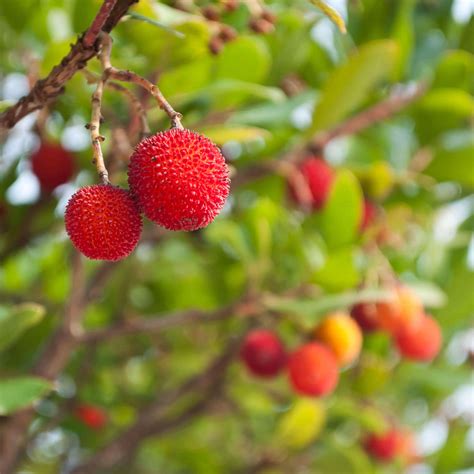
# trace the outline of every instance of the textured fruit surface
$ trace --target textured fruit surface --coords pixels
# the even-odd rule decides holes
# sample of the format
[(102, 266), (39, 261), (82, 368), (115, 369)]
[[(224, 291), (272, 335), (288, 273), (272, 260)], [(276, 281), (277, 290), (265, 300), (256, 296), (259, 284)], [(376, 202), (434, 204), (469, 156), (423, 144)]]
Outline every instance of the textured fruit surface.
[(247, 335), (242, 345), (240, 354), (243, 361), (252, 374), (262, 377), (274, 377), (279, 373), (286, 363), (286, 353), (283, 345), (279, 338), (271, 331), (263, 330), (254, 330)]
[(414, 327), (418, 325), (423, 316), (423, 307), (420, 299), (410, 288), (403, 286), (399, 286), (395, 288), (390, 300), (384, 301), (377, 304), (377, 317), (379, 326), (383, 329), (395, 335), (400, 330), (407, 327)]
[(363, 203), (363, 208), (362, 217), (360, 225), (360, 231), (362, 232), (372, 225), (377, 215), (377, 207), (371, 202), (365, 199)]
[(132, 252), (137, 244), (141, 233), (142, 223), (137, 206), (127, 191), (110, 185), (94, 185), (79, 189), (71, 198), (68, 203), (65, 214), (66, 230), (75, 247), (88, 258), (94, 259), (115, 261), (124, 258)]
[(382, 434), (373, 434), (368, 436), (364, 444), (366, 451), (373, 457), (381, 461), (387, 462), (391, 461), (400, 454), (403, 442), (401, 434), (395, 429), (392, 429)]
[(357, 323), (347, 314), (341, 312), (328, 315), (318, 326), (315, 331), (315, 335), (317, 339), (331, 349), (340, 365), (346, 365), (351, 363), (359, 356), (362, 345), (362, 333)]
[(145, 215), (151, 220), (170, 230), (182, 230), (191, 231), (207, 226), (218, 214), (222, 208), (229, 193), (229, 175), (226, 163), (218, 147), (207, 138), (189, 130), (171, 129), (148, 138), (139, 143), (131, 157), (129, 167), (129, 185)]
[(353, 306), (351, 310), (351, 315), (357, 323), (361, 329), (365, 332), (371, 332), (376, 331), (379, 327), (377, 316), (377, 308), (375, 303), (360, 303)]
[(79, 405), (75, 411), (76, 417), (84, 423), (87, 427), (94, 429), (101, 429), (106, 425), (107, 421), (107, 416), (103, 410), (99, 408), (92, 405)]
[[(299, 170), (306, 181), (311, 193), (312, 202), (311, 202), (313, 209), (321, 209), (326, 202), (334, 179), (334, 174), (333, 170), (323, 159), (314, 157), (306, 159), (300, 166)], [(289, 182), (289, 189), (290, 195), (294, 201), (300, 204), (306, 204), (301, 202), (300, 202), (298, 190), (295, 188), (295, 184)]]
[(42, 143), (40, 147), (36, 152), (32, 154), (31, 159), (32, 170), (38, 179), (43, 190), (49, 192), (53, 191), (56, 187), (69, 181), (74, 173), (74, 159), (73, 155), (58, 144), (46, 143)]
[(300, 394), (312, 396), (322, 396), (330, 393), (335, 389), (339, 377), (337, 361), (332, 352), (320, 343), (309, 343), (304, 345), (291, 354), (288, 361), (288, 370), (291, 383), (295, 390)]
[(413, 360), (426, 361), (430, 361), (438, 354), (442, 344), (442, 335), (440, 327), (436, 320), (429, 316), (424, 316), (419, 324), (415, 326), (409, 326), (402, 329), (397, 333), (395, 340), (397, 348), (402, 355)]

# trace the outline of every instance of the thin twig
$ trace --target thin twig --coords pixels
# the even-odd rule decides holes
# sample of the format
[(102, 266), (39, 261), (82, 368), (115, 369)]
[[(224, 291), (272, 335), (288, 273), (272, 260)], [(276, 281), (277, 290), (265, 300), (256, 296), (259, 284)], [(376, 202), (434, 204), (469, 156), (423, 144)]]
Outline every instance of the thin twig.
[[(171, 105), (166, 99), (158, 87), (148, 80), (129, 70), (121, 70), (113, 67), (110, 61), (110, 56), (104, 55), (103, 65), (104, 73), (103, 77), (107, 79), (110, 78), (121, 81), (133, 83), (148, 91), (156, 100), (160, 108), (167, 114), (171, 121), (173, 129), (174, 128), (184, 129), (181, 123), (182, 116), (179, 112), (175, 111)], [(112, 40), (110, 36), (106, 34), (102, 34), (102, 47), (107, 49), (111, 48)]]
[(318, 134), (311, 142), (310, 146), (318, 151), (324, 148), (333, 139), (341, 136), (355, 134), (365, 129), (394, 115), (419, 98), (427, 91), (427, 85), (423, 82), (408, 86), (402, 91), (395, 92), (386, 99), (350, 118), (328, 131)]
[(101, 78), (98, 82), (92, 97), (92, 114), (90, 123), (87, 127), (90, 129), (93, 154), (93, 161), (102, 184), (110, 184), (108, 172), (106, 168), (102, 151), (101, 144), (105, 139), (100, 133), (101, 111), (101, 107), (104, 84), (105, 80)]

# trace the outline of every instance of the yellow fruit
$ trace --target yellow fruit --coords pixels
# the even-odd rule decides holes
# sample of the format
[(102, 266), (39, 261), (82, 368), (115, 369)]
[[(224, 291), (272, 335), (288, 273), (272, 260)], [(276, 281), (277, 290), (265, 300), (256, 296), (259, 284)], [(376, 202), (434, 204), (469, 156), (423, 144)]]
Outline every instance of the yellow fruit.
[(339, 312), (328, 315), (318, 326), (315, 331), (315, 337), (330, 348), (335, 355), (338, 362), (341, 366), (347, 365), (353, 362), (359, 355), (362, 345), (362, 333), (360, 328), (356, 322), (347, 314), (343, 312)]
[(324, 426), (326, 418), (325, 406), (320, 400), (307, 398), (299, 398), (289, 410), (282, 415), (278, 422), (275, 433), (276, 437), (276, 443), (281, 446), (294, 449), (301, 449), (308, 445), (317, 438)]

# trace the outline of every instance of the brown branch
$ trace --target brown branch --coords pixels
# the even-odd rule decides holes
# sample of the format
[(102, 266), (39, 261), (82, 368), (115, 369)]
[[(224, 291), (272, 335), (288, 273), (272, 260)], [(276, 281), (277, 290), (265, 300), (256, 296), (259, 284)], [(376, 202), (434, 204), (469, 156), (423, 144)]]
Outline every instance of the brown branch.
[[(221, 391), (225, 378), (225, 374), (236, 353), (241, 342), (241, 336), (226, 343), (224, 351), (202, 372), (196, 376), (191, 377), (180, 386), (163, 393), (156, 401), (141, 409), (136, 422), (94, 455), (87, 461), (74, 469), (71, 474), (84, 474), (94, 472), (102, 472), (117, 465), (122, 465), (133, 457), (142, 440), (151, 436), (158, 436), (184, 425), (187, 421), (205, 411)], [(167, 408), (177, 400), (189, 395), (193, 395), (196, 391), (200, 391), (197, 401), (195, 401), (178, 415), (170, 416), (166, 414)]]
[(422, 82), (417, 84), (405, 87), (402, 91), (395, 92), (385, 99), (371, 107), (348, 119), (327, 132), (323, 132), (319, 134), (311, 141), (310, 146), (318, 151), (322, 150), (332, 139), (357, 133), (369, 127), (394, 115), (419, 98), (427, 91), (427, 85)]
[[(64, 86), (72, 77), (76, 72), (84, 67), (88, 61), (96, 55), (97, 51), (95, 42), (88, 46), (84, 43), (84, 36), (81, 36), (71, 48), (70, 52), (61, 60), (60, 64), (54, 67), (47, 77), (36, 82), (29, 94), (23, 97), (15, 104), (0, 115), (0, 129), (7, 129), (11, 128), (21, 119), (32, 112), (40, 109), (49, 103), (64, 91)], [(110, 32), (133, 3), (135, 3), (139, 0), (117, 0), (110, 11), (105, 21), (101, 18), (97, 23), (102, 23), (102, 30), (106, 32)], [(99, 13), (104, 13), (104, 4)], [(92, 38), (93, 34), (91, 31), (88, 38)], [(92, 23), (91, 28), (95, 24), (96, 18)], [(107, 0), (103, 3), (111, 4)]]
[(240, 300), (235, 303), (209, 312), (198, 310), (192, 310), (180, 311), (166, 315), (151, 316), (146, 318), (137, 318), (129, 319), (110, 327), (85, 333), (79, 338), (80, 342), (93, 343), (117, 337), (140, 333), (155, 333), (163, 330), (169, 328), (186, 325), (190, 323), (204, 323), (217, 321), (226, 319), (236, 315), (248, 315), (259, 311), (258, 307), (254, 302), (250, 303)]
[(84, 36), (83, 43), (86, 48), (92, 46), (95, 42), (97, 38), (105, 23), (109, 17), (117, 2), (117, 0), (104, 0), (104, 1), (98, 13), (87, 31)]

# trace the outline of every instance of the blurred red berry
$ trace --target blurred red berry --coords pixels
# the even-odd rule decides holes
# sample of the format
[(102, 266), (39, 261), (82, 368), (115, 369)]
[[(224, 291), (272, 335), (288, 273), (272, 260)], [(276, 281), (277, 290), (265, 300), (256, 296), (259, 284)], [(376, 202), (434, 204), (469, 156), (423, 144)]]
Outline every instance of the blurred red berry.
[(360, 225), (360, 231), (362, 232), (372, 225), (377, 215), (377, 209), (376, 205), (369, 200), (365, 199), (363, 203), (363, 210), (362, 217)]
[(371, 332), (376, 331), (379, 327), (377, 317), (377, 306), (373, 303), (359, 303), (352, 307), (351, 311), (351, 315), (361, 328), (365, 332)]
[(286, 363), (286, 353), (283, 345), (279, 338), (273, 332), (266, 330), (254, 330), (247, 335), (241, 348), (240, 355), (242, 360), (245, 364), (250, 372), (257, 376), (268, 378), (278, 375)]
[(309, 343), (304, 345), (291, 354), (288, 360), (288, 368), (290, 380), (295, 390), (300, 394), (312, 396), (321, 396), (331, 393), (335, 388), (338, 382), (339, 376), (339, 372), (337, 360), (331, 351), (323, 345), (318, 343)]
[(430, 361), (436, 357), (440, 350), (442, 343), (442, 333), (438, 322), (430, 316), (424, 316), (419, 324), (412, 326), (406, 326), (401, 328), (395, 336), (395, 343), (401, 355), (407, 358), (420, 361)]
[(98, 430), (102, 429), (106, 425), (107, 421), (107, 416), (103, 409), (92, 405), (83, 404), (76, 407), (75, 413), (76, 417), (91, 429)]
[(395, 429), (391, 429), (383, 434), (372, 434), (368, 436), (364, 443), (364, 446), (368, 454), (377, 459), (384, 462), (389, 462), (396, 458), (400, 453), (402, 444), (402, 437), (400, 432)]
[(43, 142), (38, 150), (31, 155), (31, 163), (33, 172), (39, 180), (42, 190), (49, 193), (53, 191), (56, 187), (69, 181), (72, 177), (74, 173), (74, 157), (70, 152), (64, 149), (61, 145)]
[[(334, 178), (334, 170), (321, 158), (312, 157), (307, 159), (299, 166), (299, 170), (306, 182), (311, 194), (311, 204), (313, 209), (321, 209), (326, 202), (330, 192)], [(295, 183), (291, 182), (289, 184), (289, 189), (290, 195), (295, 202), (301, 205), (307, 204), (300, 200), (300, 195), (295, 187)]]

